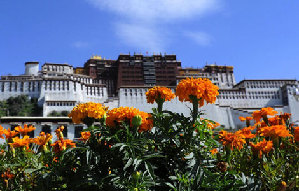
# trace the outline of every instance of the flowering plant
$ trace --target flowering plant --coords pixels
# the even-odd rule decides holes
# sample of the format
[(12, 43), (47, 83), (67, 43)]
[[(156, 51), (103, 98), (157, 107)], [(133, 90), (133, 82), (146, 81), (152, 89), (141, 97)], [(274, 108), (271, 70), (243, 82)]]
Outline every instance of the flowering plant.
[[(111, 190), (115, 191), (132, 190), (258, 190), (298, 190), (296, 183), (298, 172), (299, 128), (290, 123), (290, 114), (279, 114), (272, 108), (264, 108), (253, 112), (252, 116), (240, 117), (246, 124), (244, 128), (234, 131), (228, 131), (221, 128), (220, 124), (208, 119), (200, 118), (201, 113), (198, 113), (198, 107), (208, 103), (214, 103), (218, 94), (218, 88), (206, 79), (197, 79), (190, 78), (181, 81), (177, 88), (176, 94), (181, 101), (188, 101), (193, 103), (192, 117), (188, 117), (174, 112), (162, 111), (162, 102), (171, 100), (174, 96), (170, 89), (159, 87), (148, 90), (147, 97), (149, 103), (158, 102), (158, 109), (153, 109), (153, 113), (147, 113), (131, 107), (120, 107), (109, 110), (101, 104), (93, 103), (78, 104), (68, 116), (76, 123), (84, 123), (88, 127), (81, 132), (81, 138), (73, 140), (66, 139), (62, 134), (65, 130), (62, 125), (55, 130), (56, 137), (52, 143), (52, 135), (42, 132), (35, 138), (28, 137), (28, 133), (36, 129), (32, 126), (16, 127), (13, 131), (0, 126), (0, 139), (6, 139), (5, 143), (0, 146), (0, 190)], [(96, 120), (102, 122), (93, 125)]]
[(175, 94), (172, 93), (171, 89), (164, 87), (154, 86), (156, 87), (154, 87), (150, 89), (146, 92), (146, 96), (147, 102), (153, 104), (155, 101), (158, 105), (158, 111), (161, 112), (162, 110), (162, 106), (165, 101), (169, 101), (175, 98)]

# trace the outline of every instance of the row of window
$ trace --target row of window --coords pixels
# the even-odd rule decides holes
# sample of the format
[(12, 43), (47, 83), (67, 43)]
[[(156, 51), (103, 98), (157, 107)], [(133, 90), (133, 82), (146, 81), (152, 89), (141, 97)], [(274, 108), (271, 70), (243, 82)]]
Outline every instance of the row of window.
[(45, 81), (45, 90), (60, 90), (58, 91), (63, 90), (69, 90), (69, 81)]
[(87, 96), (88, 95), (95, 95), (104, 96), (104, 92), (103, 87), (86, 87)]
[(75, 106), (75, 102), (47, 102), (46, 105), (49, 106)]
[[(83, 126), (75, 126), (74, 138), (79, 138), (81, 137), (81, 133), (83, 130)], [(41, 129), (41, 131), (46, 133), (47, 135), (47, 133), (52, 134), (53, 131), (53, 134), (55, 129), (53, 130), (50, 125), (43, 125)], [(35, 129), (35, 131), (29, 132), (28, 135), (29, 136), (32, 138), (36, 136), (39, 136), (37, 135), (41, 132), (37, 132)], [(66, 139), (68, 136), (68, 129), (67, 125), (64, 125), (64, 127), (63, 134)], [(11, 125), (11, 130), (13, 130), (19, 125)], [(26, 124), (29, 125), (31, 124)]]
[(62, 66), (52, 65), (47, 65), (47, 67), (43, 67), (43, 70), (47, 71), (64, 72), (65, 70), (66, 68), (67, 70), (66, 66)]
[(220, 99), (280, 99), (280, 96), (278, 95), (268, 95), (260, 96), (262, 95), (250, 96), (245, 96), (247, 95), (243, 96), (223, 96), (221, 95), (217, 97)]
[(33, 92), (37, 90), (40, 91), (41, 87), (41, 82), (2, 82), (1, 87), (1, 92), (4, 92), (5, 90), (5, 85), (8, 85), (8, 91), (11, 92), (18, 92), (16, 91), (24, 92), (26, 89), (29, 92)]
[(277, 88), (282, 86), (286, 84), (291, 84), (295, 82), (291, 81), (259, 81), (257, 82), (249, 82), (245, 83), (245, 86), (248, 88)]

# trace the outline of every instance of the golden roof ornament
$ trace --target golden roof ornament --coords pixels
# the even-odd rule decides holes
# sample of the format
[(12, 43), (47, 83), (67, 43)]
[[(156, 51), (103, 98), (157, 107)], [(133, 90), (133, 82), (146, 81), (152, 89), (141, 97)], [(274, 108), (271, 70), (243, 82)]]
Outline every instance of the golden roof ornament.
[(91, 57), (91, 59), (102, 60), (102, 57), (97, 55), (95, 55)]

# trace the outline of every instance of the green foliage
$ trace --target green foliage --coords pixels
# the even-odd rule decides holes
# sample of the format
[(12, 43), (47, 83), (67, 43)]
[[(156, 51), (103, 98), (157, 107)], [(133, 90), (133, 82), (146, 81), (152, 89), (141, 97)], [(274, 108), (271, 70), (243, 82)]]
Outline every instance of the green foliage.
[(7, 106), (8, 108), (6, 101), (0, 101), (0, 117), (8, 115), (7, 114)]
[(63, 111), (59, 112), (54, 110), (55, 111), (50, 112), (48, 115), (48, 117), (67, 117), (69, 113), (68, 111)]
[[(28, 151), (24, 147), (15, 148), (15, 152), (6, 144), (0, 145), (5, 152), (0, 154), (0, 173), (4, 173), (9, 169), (15, 176), (7, 182), (0, 181), (0, 187), (7, 190), (75, 190), (136, 191), (167, 191), (222, 190), (239, 191), (278, 190), (278, 184), (285, 180), (288, 184), (288, 190), (296, 190), (296, 179), (298, 175), (298, 146), (286, 138), (280, 140), (285, 148), (277, 148), (261, 158), (254, 155), (248, 145), (248, 140), (241, 150), (236, 149), (232, 151), (223, 147), (217, 142), (218, 137), (212, 129), (215, 122), (200, 118), (201, 112), (196, 119), (168, 111), (158, 111), (154, 109), (152, 115), (154, 129), (150, 131), (139, 132), (140, 119), (136, 117), (133, 128), (127, 120), (113, 128), (106, 126), (104, 119), (97, 121), (100, 125), (95, 126), (91, 125), (96, 121), (92, 118), (85, 118), (84, 122), (89, 124), (89, 128), (83, 131), (90, 132), (90, 138), (76, 143), (76, 148), (62, 149), (54, 152), (54, 148), (49, 146), (49, 152), (32, 143)], [(217, 147), (220, 152), (214, 155), (209, 151)]]
[(0, 117), (3, 116), (41, 116), (42, 112), (42, 108), (38, 106), (38, 100), (35, 98), (33, 98), (29, 99), (28, 96), (24, 95), (20, 95), (16, 97), (11, 97), (4, 101), (0, 101)]

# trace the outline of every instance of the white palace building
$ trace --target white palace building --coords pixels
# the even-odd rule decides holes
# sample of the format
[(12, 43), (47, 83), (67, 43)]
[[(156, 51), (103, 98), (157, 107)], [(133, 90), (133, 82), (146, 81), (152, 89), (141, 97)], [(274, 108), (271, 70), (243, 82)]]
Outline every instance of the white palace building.
[[(69, 118), (65, 117), (47, 117), (53, 111), (71, 111), (74, 106), (79, 103), (90, 102), (94, 102), (101, 103), (112, 108), (123, 106), (135, 107), (142, 111), (149, 112), (157, 105), (147, 103), (145, 93), (151, 86), (123, 85), (116, 88), (117, 96), (112, 96), (108, 95), (108, 88), (106, 84), (102, 84), (103, 80), (98, 80), (89, 75), (83, 74), (76, 71), (71, 65), (65, 64), (59, 64), (45, 63), (39, 71), (39, 62), (25, 62), (25, 74), (17, 76), (1, 76), (0, 83), (0, 100), (5, 100), (12, 96), (27, 95), (30, 97), (38, 98), (38, 104), (43, 107), (43, 112), (42, 117), (2, 117), (0, 123), (5, 128), (13, 128), (18, 125), (31, 124), (37, 128), (33, 135), (37, 136), (41, 130), (53, 133), (57, 126), (63, 125), (67, 128), (66, 135), (69, 139), (80, 138), (80, 132), (85, 126), (81, 124), (73, 124)], [(265, 107), (272, 107), (279, 112), (283, 112), (292, 113), (291, 121), (299, 125), (299, 83), (296, 79), (243, 80), (236, 84), (234, 76), (232, 71), (224, 73), (220, 71), (207, 72), (208, 70), (202, 71), (198, 69), (199, 73), (192, 72), (192, 68), (188, 69), (178, 69), (185, 72), (178, 72), (176, 76), (177, 82), (182, 79), (188, 77), (205, 77), (211, 79), (214, 84), (219, 85), (220, 89), (218, 98), (215, 104), (208, 104), (199, 109), (204, 113), (203, 117), (219, 122), (221, 126), (227, 129), (238, 129), (243, 127), (244, 123), (239, 121), (239, 116), (249, 116), (255, 110)], [(185, 114), (184, 115), (189, 116), (192, 107), (190, 103), (177, 101), (179, 99), (175, 99), (169, 102), (165, 102), (163, 109)], [(215, 67), (225, 67), (221, 66), (209, 65), (204, 68)], [(174, 91), (176, 86), (168, 86)]]

